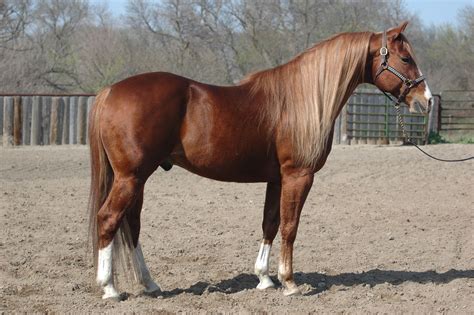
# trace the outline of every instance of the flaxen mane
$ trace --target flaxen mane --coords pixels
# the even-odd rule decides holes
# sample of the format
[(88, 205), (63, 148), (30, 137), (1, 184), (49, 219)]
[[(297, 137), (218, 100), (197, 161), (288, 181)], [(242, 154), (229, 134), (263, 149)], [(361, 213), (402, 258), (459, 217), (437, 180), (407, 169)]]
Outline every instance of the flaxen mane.
[(266, 104), (259, 104), (262, 109), (262, 117), (273, 129), (278, 126), (280, 131), (287, 132), (294, 146), (294, 152), (296, 160), (302, 166), (313, 167), (325, 150), (334, 122), (342, 107), (356, 87), (363, 80), (368, 52), (371, 32), (347, 33), (338, 35), (322, 42), (309, 49), (286, 64), (267, 70), (255, 73), (244, 79), (242, 84), (251, 84), (253, 93), (263, 93)]

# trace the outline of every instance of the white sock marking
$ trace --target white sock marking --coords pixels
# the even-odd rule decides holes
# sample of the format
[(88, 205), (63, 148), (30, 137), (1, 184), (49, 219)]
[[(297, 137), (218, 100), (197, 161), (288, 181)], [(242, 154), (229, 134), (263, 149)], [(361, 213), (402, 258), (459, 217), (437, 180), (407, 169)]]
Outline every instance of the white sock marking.
[(102, 288), (105, 294), (101, 297), (104, 299), (112, 297), (118, 297), (119, 295), (114, 286), (112, 270), (112, 257), (113, 241), (104, 248), (99, 250), (98, 255), (98, 263), (97, 282)]
[(275, 286), (271, 280), (268, 275), (269, 267), (269, 261), (271, 249), (271, 244), (264, 244), (262, 241), (260, 248), (256, 261), (255, 266), (255, 273), (259, 278), (260, 282), (257, 288), (260, 289), (264, 289)]

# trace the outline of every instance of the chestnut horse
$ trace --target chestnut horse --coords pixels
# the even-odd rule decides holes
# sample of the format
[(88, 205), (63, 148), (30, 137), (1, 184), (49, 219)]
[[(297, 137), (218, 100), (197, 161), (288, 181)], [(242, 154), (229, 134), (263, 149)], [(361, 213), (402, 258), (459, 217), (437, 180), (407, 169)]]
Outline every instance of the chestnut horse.
[[(301, 211), (313, 181), (314, 174), (322, 168), (331, 150), (334, 122), (350, 95), (360, 83), (370, 83), (396, 96), (403, 95), (411, 111), (419, 106), (428, 112), (432, 96), (425, 81), (407, 88), (393, 72), (380, 70), (381, 65), (390, 66), (411, 80), (421, 76), (408, 41), (402, 33), (406, 26), (406, 22), (383, 33), (360, 32), (339, 34), (312, 47), (284, 65), (252, 74), (235, 86), (220, 87), (201, 83), (170, 73), (148, 73), (131, 77), (104, 89), (99, 93), (89, 117), (90, 121), (89, 132), (92, 174), (90, 200), (90, 227), (98, 284), (103, 290), (103, 298), (120, 299), (114, 284), (114, 262), (121, 257), (130, 260), (133, 273), (147, 294), (157, 294), (161, 290), (153, 280), (145, 263), (139, 240), (140, 222), (144, 186), (148, 178), (160, 165), (166, 169), (175, 164), (201, 176), (222, 181), (267, 183), (262, 225), (263, 237), (255, 265), (255, 272), (260, 281), (257, 288), (262, 290), (275, 286), (269, 276), (269, 258), (273, 240), (280, 229), (281, 244), (278, 274), (285, 295), (292, 295), (300, 292), (293, 278), (292, 256)], [(382, 53), (384, 45), (388, 54)]]

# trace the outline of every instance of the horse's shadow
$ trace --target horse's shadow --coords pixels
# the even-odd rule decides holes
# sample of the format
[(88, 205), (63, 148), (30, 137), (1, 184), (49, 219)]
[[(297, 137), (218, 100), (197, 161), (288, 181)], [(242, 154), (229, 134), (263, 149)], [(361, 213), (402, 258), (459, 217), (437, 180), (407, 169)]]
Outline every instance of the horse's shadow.
[[(413, 282), (422, 284), (429, 283), (435, 283), (437, 284), (448, 283), (456, 279), (474, 279), (474, 270), (460, 270), (452, 269), (444, 273), (440, 273), (431, 270), (418, 272), (412, 271), (402, 271), (375, 269), (360, 273), (343, 273), (336, 275), (328, 275), (317, 273), (295, 273), (295, 280), (297, 284), (308, 284), (312, 289), (304, 295), (314, 295), (327, 290), (334, 286), (342, 285), (348, 287), (364, 284), (368, 285), (372, 287), (379, 284), (385, 283), (389, 283), (393, 285), (398, 285), (405, 282)], [(190, 293), (196, 295), (201, 295), (207, 292), (219, 292), (227, 294), (231, 294), (254, 288), (258, 285), (258, 278), (252, 274), (244, 273), (236, 276), (230, 279), (223, 280), (216, 284), (200, 281), (185, 289), (179, 288), (169, 291), (163, 291), (163, 297), (172, 297), (184, 293)], [(276, 284), (280, 284), (273, 276), (272, 279)]]

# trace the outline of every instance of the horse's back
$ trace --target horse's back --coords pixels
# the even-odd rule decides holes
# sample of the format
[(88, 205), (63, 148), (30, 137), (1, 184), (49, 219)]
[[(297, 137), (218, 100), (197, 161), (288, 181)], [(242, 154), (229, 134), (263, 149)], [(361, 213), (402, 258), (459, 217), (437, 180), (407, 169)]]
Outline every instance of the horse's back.
[(130, 99), (146, 103), (151, 102), (159, 103), (167, 100), (171, 97), (185, 96), (185, 93), (189, 86), (192, 80), (175, 74), (164, 72), (150, 72), (136, 75), (125, 79), (112, 85), (111, 90), (110, 97), (116, 97), (121, 100), (130, 102)]

